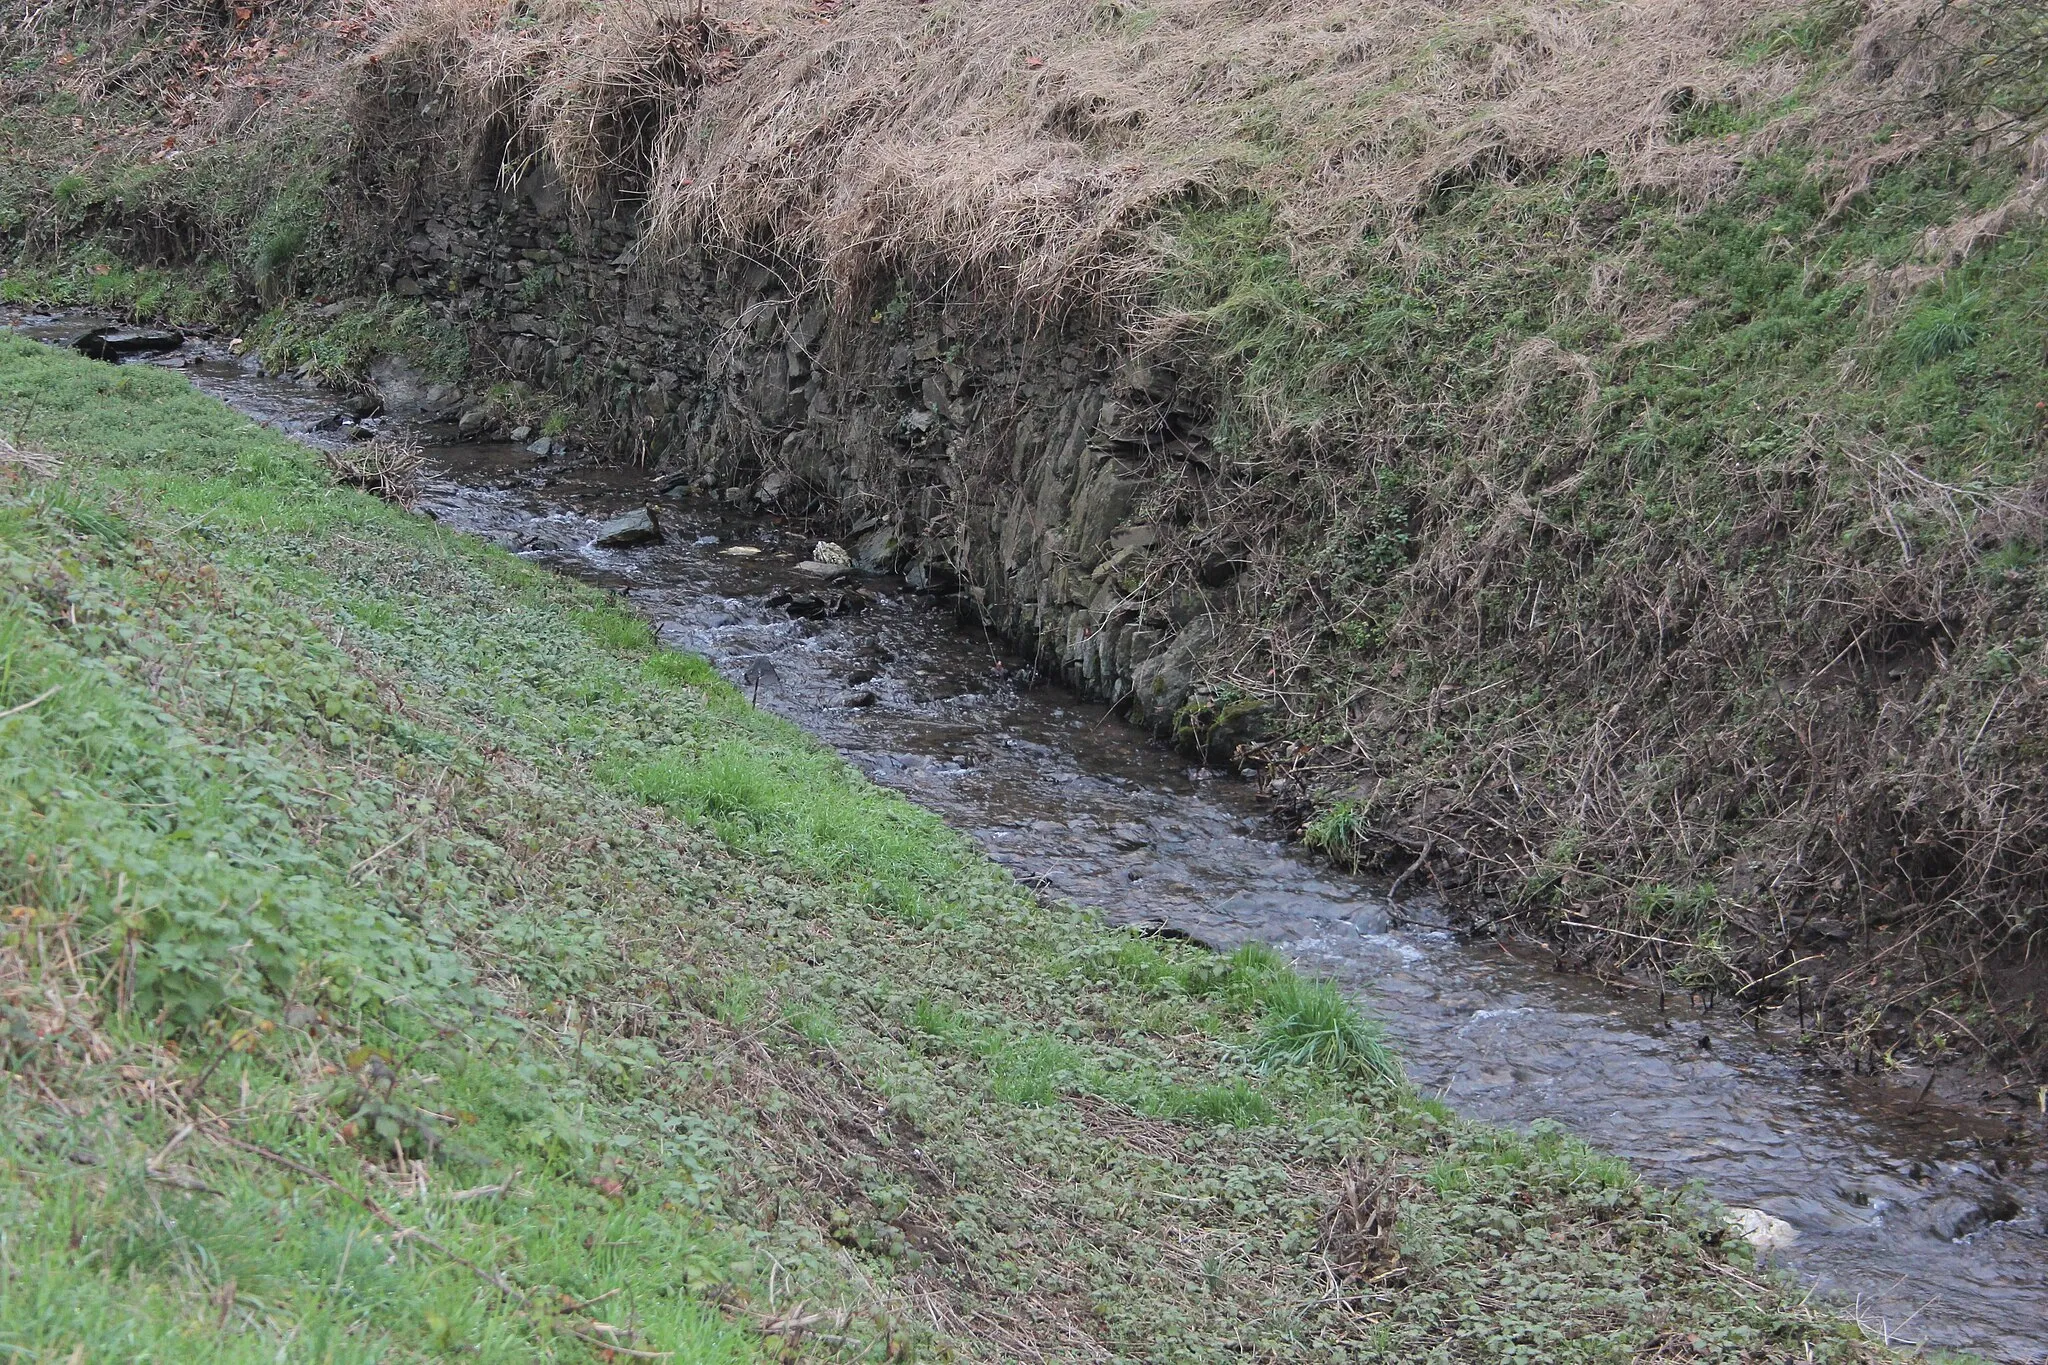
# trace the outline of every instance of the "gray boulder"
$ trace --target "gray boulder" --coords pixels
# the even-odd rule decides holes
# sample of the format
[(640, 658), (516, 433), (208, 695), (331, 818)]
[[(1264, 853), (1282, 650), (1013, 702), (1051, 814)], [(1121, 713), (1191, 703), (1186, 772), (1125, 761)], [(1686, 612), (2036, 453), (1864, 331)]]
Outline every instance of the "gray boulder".
[(863, 572), (884, 573), (895, 570), (905, 558), (906, 547), (900, 534), (895, 526), (885, 526), (872, 529), (856, 538), (851, 547), (852, 560)]
[(373, 362), (368, 371), (369, 387), (387, 411), (403, 417), (427, 417), (429, 408), (444, 396), (441, 386), (433, 383), (402, 357), (385, 355)]
[(755, 501), (765, 507), (772, 507), (781, 503), (799, 489), (799, 483), (794, 474), (786, 470), (774, 470), (767, 473), (754, 489), (752, 495)]
[(1935, 1199), (1921, 1208), (1920, 1213), (1929, 1232), (1942, 1240), (1955, 1241), (1971, 1236), (1994, 1223), (2010, 1221), (2019, 1217), (2023, 1210), (2011, 1191), (1999, 1186), (1981, 1194), (1950, 1194)]
[(1158, 728), (1168, 724), (1192, 694), (1200, 674), (1200, 664), (1216, 645), (1217, 630), (1210, 618), (1203, 617), (1189, 624), (1166, 647), (1135, 665), (1132, 675), (1132, 705), (1137, 717)]
[(652, 508), (640, 508), (607, 521), (598, 528), (593, 544), (600, 548), (622, 548), (661, 540), (661, 533), (656, 514)]
[(850, 570), (849, 565), (827, 563), (816, 560), (804, 560), (793, 566), (796, 572), (828, 581), (835, 580), (848, 574)]

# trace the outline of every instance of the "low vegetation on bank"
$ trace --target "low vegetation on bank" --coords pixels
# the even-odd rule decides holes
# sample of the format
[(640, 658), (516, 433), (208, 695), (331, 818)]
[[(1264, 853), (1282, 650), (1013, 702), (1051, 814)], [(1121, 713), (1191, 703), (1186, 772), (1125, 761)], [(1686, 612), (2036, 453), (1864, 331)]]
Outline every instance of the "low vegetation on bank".
[(1106, 929), (1076, 907), (1041, 903), (928, 814), (864, 780), (602, 596), (332, 481), (316, 455), (236, 416), (164, 370), (109, 367), (18, 340), (0, 340), (0, 900), (0, 997), (6, 1020), (0, 1152), (0, 1339), (34, 1359), (803, 1359), (1878, 1359), (1856, 1332), (1787, 1297), (1711, 1213), (1542, 1124), (1523, 1135), (1468, 1124), (1413, 1092), (1355, 1009), (1257, 947), (1226, 958)]

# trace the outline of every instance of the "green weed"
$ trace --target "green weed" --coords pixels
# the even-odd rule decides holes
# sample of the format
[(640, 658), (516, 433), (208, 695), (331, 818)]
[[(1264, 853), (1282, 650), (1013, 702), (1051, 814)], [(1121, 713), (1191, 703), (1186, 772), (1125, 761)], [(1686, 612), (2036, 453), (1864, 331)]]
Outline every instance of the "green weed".
[(1173, 1117), (1192, 1118), (1207, 1124), (1243, 1127), (1263, 1125), (1275, 1121), (1276, 1111), (1266, 1097), (1248, 1081), (1238, 1080), (1226, 1084), (1205, 1086), (1197, 1089), (1171, 1088), (1153, 1096), (1145, 1106), (1149, 1111)]
[(1339, 1077), (1395, 1082), (1400, 1072), (1374, 1029), (1331, 983), (1290, 976), (1274, 980), (1263, 993), (1267, 1011), (1258, 1035), (1254, 1053), (1263, 1067), (1317, 1070)]
[(957, 1008), (921, 995), (913, 1004), (910, 1018), (913, 1028), (922, 1036), (941, 1046), (963, 1048), (971, 1044), (977, 1033), (972, 1021)]
[[(376, 362), (387, 356), (401, 357), (425, 376), (448, 383), (461, 380), (469, 362), (467, 341), (422, 305), (386, 296), (360, 300), (336, 313), (334, 308), (285, 303), (264, 314), (247, 328), (246, 340), (272, 372), (297, 372), (329, 386), (361, 390)], [(277, 229), (281, 236), (272, 246), (279, 253), (292, 244), (295, 228), (289, 220)], [(298, 255), (283, 255), (277, 268), (289, 272)]]
[(621, 653), (640, 654), (653, 650), (657, 644), (653, 628), (643, 619), (622, 608), (607, 606), (581, 611), (576, 616), (576, 625), (590, 638), (607, 648)]
[(1093, 1089), (1093, 1069), (1082, 1053), (1071, 1044), (1042, 1036), (995, 1044), (991, 1053), (992, 1092), (1006, 1103), (1030, 1106), (1053, 1105), (1063, 1092)]
[(680, 651), (660, 650), (646, 660), (643, 671), (647, 677), (661, 682), (689, 686), (708, 691), (732, 690), (710, 662), (701, 656)]
[(1925, 366), (1968, 350), (1980, 340), (1981, 330), (1976, 320), (1978, 301), (1974, 295), (1966, 294), (1957, 297), (1928, 301), (1912, 311), (1898, 327), (1896, 337), (1900, 353), (1914, 366)]
[(883, 903), (901, 912), (919, 914), (941, 883), (960, 868), (965, 850), (937, 819), (883, 795), (835, 759), (808, 747), (766, 748), (743, 742), (724, 742), (699, 755), (678, 753), (607, 770), (610, 778), (642, 798), (702, 819), (734, 846), (773, 851), (814, 872), (858, 879)]

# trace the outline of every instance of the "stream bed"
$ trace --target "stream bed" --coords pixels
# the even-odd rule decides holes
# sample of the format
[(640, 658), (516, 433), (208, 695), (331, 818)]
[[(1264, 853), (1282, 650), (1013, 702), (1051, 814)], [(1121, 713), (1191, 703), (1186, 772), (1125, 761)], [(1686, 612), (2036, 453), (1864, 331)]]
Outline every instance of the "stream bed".
[[(1417, 895), (1392, 916), (1382, 888), (1299, 853), (1249, 787), (1198, 769), (1097, 705), (1039, 684), (1006, 649), (893, 578), (860, 578), (864, 608), (824, 618), (790, 614), (821, 586), (796, 568), (813, 544), (803, 527), (753, 519), (708, 499), (658, 501), (664, 541), (617, 551), (592, 547), (599, 522), (651, 501), (644, 471), (570, 468), (511, 444), (430, 446), (432, 481), (420, 509), (447, 524), (624, 595), (670, 645), (704, 654), (762, 705), (798, 722), (872, 776), (940, 814), (1034, 886), (1098, 907), (1111, 922), (1161, 924), (1222, 948), (1259, 938), (1345, 985), (1382, 1023), (1416, 1086), (1475, 1118), (1515, 1125), (1548, 1118), (1666, 1184), (1697, 1182), (1718, 1199), (1784, 1220), (1795, 1235), (1771, 1256), (1875, 1335), (2014, 1361), (2048, 1360), (2048, 1165), (2039, 1149), (2042, 1127), (1949, 1107), (1911, 1085), (1827, 1075), (1802, 1058), (1773, 1048), (1741, 1016), (1554, 972), (1499, 946), (1401, 922), (1429, 908)], [(346, 434), (315, 429), (337, 411), (334, 397), (195, 342), (162, 363), (256, 419), (319, 444)], [(17, 331), (64, 344), (95, 324), (79, 318), (18, 318)]]

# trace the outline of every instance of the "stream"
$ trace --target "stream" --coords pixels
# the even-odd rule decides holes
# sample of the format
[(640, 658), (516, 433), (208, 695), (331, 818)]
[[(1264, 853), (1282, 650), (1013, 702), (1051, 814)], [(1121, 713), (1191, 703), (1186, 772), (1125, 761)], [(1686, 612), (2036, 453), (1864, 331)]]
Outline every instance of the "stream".
[[(1196, 767), (1096, 705), (1050, 685), (1017, 686), (1029, 676), (1012, 653), (891, 577), (854, 578), (868, 605), (842, 616), (792, 617), (787, 597), (821, 592), (798, 568), (814, 540), (801, 526), (751, 518), (706, 499), (658, 500), (664, 541), (622, 550), (592, 548), (600, 521), (652, 501), (644, 470), (571, 468), (509, 444), (431, 445), (432, 482), (420, 508), (443, 523), (624, 595), (670, 645), (704, 654), (760, 704), (799, 723), (872, 776), (940, 814), (1033, 886), (1098, 907), (1111, 922), (1161, 924), (1222, 948), (1259, 938), (1345, 985), (1382, 1023), (1416, 1086), (1475, 1118), (1514, 1125), (1550, 1119), (1664, 1184), (1698, 1183), (1725, 1204), (1761, 1210), (1793, 1232), (1770, 1256), (1878, 1338), (1972, 1352), (2000, 1361), (2048, 1360), (2048, 1162), (2038, 1148), (2042, 1127), (1952, 1107), (1906, 1083), (1833, 1076), (1772, 1045), (1739, 1015), (1555, 972), (1497, 945), (1396, 922), (1381, 887), (1299, 853), (1249, 787)], [(336, 398), (198, 342), (158, 359), (253, 418), (318, 444), (343, 438), (314, 428), (336, 412)], [(25, 317), (15, 331), (65, 344), (95, 324), (82, 318)], [(1410, 894), (1401, 915), (1428, 915), (1428, 898)]]

